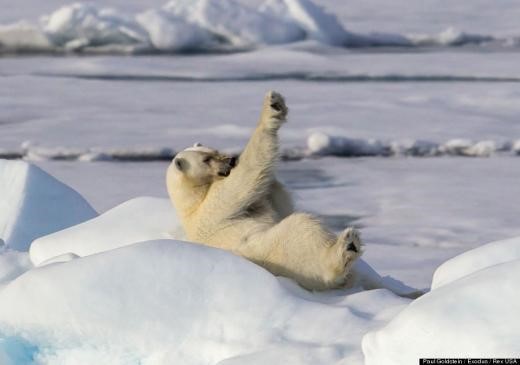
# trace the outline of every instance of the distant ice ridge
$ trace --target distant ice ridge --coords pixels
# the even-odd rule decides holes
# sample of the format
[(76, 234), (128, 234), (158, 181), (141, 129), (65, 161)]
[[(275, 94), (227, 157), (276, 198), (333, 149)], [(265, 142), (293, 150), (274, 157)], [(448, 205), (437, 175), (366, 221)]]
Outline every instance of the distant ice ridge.
[(38, 25), (24, 21), (0, 26), (0, 53), (27, 52), (46, 52), (59, 53), (74, 52), (116, 54), (169, 52), (207, 52), (251, 49), (259, 46), (290, 43), (309, 39), (332, 46), (347, 47), (395, 46), (402, 47), (427, 46), (455, 46), (493, 42), (499, 42), (506, 46), (516, 45), (518, 41), (496, 39), (492, 36), (472, 34), (450, 28), (437, 35), (406, 35), (382, 33), (359, 34), (346, 30), (335, 15), (328, 13), (310, 0), (267, 0), (257, 8), (247, 6), (232, 0), (172, 0), (160, 9), (150, 9), (138, 14), (126, 14), (116, 9), (102, 8), (89, 4), (79, 3), (63, 6), (49, 15), (42, 15)]
[(478, 141), (473, 141), (466, 139), (453, 139), (443, 143), (438, 143), (426, 140), (399, 140), (387, 142), (374, 139), (357, 139), (338, 136), (332, 136), (322, 133), (315, 133), (308, 137), (307, 154), (311, 156), (329, 156), (350, 157), (373, 156), (452, 156), (487, 157), (500, 153), (507, 154), (520, 155), (520, 141), (513, 142), (509, 141), (502, 141), (498, 142), (490, 140)]
[[(281, 156), (282, 160), (297, 160), (305, 158), (317, 158), (326, 156), (347, 157), (397, 157), (401, 156), (420, 157), (455, 156), (478, 157), (503, 156), (503, 155), (520, 156), (520, 140), (510, 141), (496, 141), (490, 140), (474, 141), (467, 139), (452, 139), (442, 143), (428, 140), (416, 139), (410, 139), (387, 141), (375, 139), (360, 139), (341, 136), (333, 136), (319, 132), (310, 135), (307, 140), (307, 146), (282, 147)], [(80, 149), (61, 146), (51, 147), (40, 146), (29, 142), (24, 142), (20, 149), (6, 150), (0, 148), (0, 159), (23, 159), (29, 161), (57, 160), (90, 162), (99, 161), (134, 161), (138, 162), (155, 161), (169, 161), (173, 159), (176, 153), (174, 149), (167, 147), (90, 148)], [(230, 149), (223, 152), (236, 155), (240, 154), (240, 149)]]

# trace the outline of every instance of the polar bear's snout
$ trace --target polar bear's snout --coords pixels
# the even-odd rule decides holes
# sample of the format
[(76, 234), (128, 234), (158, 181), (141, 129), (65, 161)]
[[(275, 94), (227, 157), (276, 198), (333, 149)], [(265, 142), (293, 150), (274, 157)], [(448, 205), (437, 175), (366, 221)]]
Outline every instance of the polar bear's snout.
[(224, 162), (220, 167), (218, 173), (219, 176), (226, 177), (230, 175), (231, 171), (236, 165), (236, 157), (232, 157), (228, 158), (225, 158), (223, 162)]
[(232, 168), (228, 168), (224, 169), (221, 169), (218, 173), (219, 176), (225, 177), (229, 176), (231, 169)]

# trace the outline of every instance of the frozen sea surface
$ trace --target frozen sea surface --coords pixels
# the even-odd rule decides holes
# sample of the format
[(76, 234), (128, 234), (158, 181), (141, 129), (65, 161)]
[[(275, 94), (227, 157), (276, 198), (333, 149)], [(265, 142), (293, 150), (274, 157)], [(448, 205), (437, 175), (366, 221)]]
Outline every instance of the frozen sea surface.
[[(389, 141), (412, 139), (426, 140), (441, 143), (456, 138), (479, 140), (492, 140), (498, 143), (520, 139), (520, 128), (516, 120), (520, 108), (517, 102), (520, 91), (520, 83), (512, 82), (326, 82), (287, 80), (209, 82), (91, 79), (32, 75), (26, 71), (1, 77), (3, 86), (0, 90), (1, 124), (0, 146), (4, 149), (19, 150), (25, 141), (30, 141), (30, 145), (51, 148), (129, 148), (146, 147), (182, 149), (196, 141), (219, 148), (236, 149), (245, 143), (257, 120), (263, 95), (268, 89), (275, 89), (285, 94), (291, 110), (290, 121), (281, 132), (283, 145), (306, 146), (306, 137), (316, 132), (353, 138), (373, 138)], [(15, 69), (26, 63), (37, 69), (47, 67), (40, 65), (50, 62), (49, 69), (61, 62), (65, 63), (60, 72), (66, 72), (67, 63), (95, 69), (99, 60), (79, 59), (57, 61), (45, 59), (38, 63), (36, 59), (0, 60), (3, 70)], [(160, 60), (151, 59), (149, 65), (138, 65), (146, 59), (137, 59), (135, 65), (156, 70), (155, 64)], [(123, 69), (129, 60), (112, 59), (113, 67), (121, 60)], [(161, 59), (163, 64), (170, 63), (175, 68), (176, 59)]]

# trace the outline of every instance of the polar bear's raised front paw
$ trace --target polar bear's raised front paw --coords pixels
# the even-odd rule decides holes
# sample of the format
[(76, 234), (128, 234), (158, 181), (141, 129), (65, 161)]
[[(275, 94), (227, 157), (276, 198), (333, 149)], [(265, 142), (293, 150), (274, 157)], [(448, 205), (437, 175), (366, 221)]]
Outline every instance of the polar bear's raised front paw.
[(265, 123), (268, 128), (278, 129), (282, 123), (286, 121), (286, 117), (288, 113), (288, 109), (285, 103), (284, 97), (280, 93), (273, 91), (269, 91), (266, 95), (264, 99), (263, 109), (262, 114), (262, 123)]

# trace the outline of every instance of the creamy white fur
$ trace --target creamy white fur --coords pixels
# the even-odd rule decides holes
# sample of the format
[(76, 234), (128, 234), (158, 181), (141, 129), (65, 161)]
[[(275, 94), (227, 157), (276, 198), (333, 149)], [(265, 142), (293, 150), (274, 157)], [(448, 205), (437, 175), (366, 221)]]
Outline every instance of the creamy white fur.
[(214, 150), (199, 146), (188, 148), (177, 155), (168, 169), (167, 176), (168, 192), (180, 218), (189, 240), (210, 246), (226, 249), (243, 256), (264, 267), (275, 274), (290, 277), (306, 288), (320, 290), (344, 285), (348, 278), (353, 263), (361, 254), (361, 242), (355, 229), (347, 229), (338, 236), (326, 229), (316, 218), (304, 213), (293, 213), (292, 202), (284, 188), (275, 178), (274, 171), (278, 158), (278, 129), (286, 120), (288, 110), (282, 95), (270, 91), (265, 97), (260, 120), (241, 156), (237, 167), (231, 170), (228, 158)]

